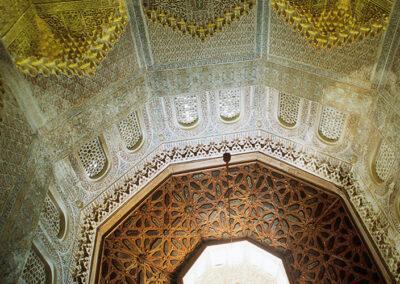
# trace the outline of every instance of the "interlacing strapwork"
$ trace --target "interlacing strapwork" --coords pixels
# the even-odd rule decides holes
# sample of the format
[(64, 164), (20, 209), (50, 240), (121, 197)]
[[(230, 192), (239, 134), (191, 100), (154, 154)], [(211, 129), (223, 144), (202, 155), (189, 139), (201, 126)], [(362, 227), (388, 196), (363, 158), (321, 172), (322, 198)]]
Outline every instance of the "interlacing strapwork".
[(118, 127), (121, 135), (123, 139), (126, 144), (127, 149), (131, 150), (135, 150), (136, 149), (140, 146), (143, 139), (143, 137), (138, 117), (136, 112), (133, 112), (129, 114), (127, 118), (126, 118), (120, 122)]
[(393, 172), (394, 167), (395, 169), (396, 158), (395, 153), (390, 145), (387, 141), (382, 141), (382, 142), (378, 150), (375, 160), (375, 164), (374, 166), (377, 177), (382, 181), (387, 181), (390, 177)]
[(83, 167), (88, 177), (93, 178), (99, 177), (106, 168), (107, 164), (107, 159), (104, 151), (101, 144), (99, 137), (96, 137), (85, 144), (80, 148), (78, 154)]
[(319, 127), (318, 131), (322, 137), (330, 142), (338, 141), (343, 131), (345, 120), (346, 115), (343, 113), (331, 107), (324, 106), (322, 110)]
[(279, 97), (278, 118), (281, 123), (285, 126), (290, 127), (294, 127), (297, 123), (298, 118), (299, 114), (300, 104), (300, 99), (299, 97), (283, 93), (279, 93)]
[(218, 100), (219, 98), (219, 114), (221, 118), (225, 121), (233, 121), (239, 117), (240, 115), (240, 108), (241, 90), (239, 89), (231, 89), (229, 90), (221, 90), (218, 95), (219, 95)]
[(199, 117), (198, 112), (198, 106), (197, 97), (194, 95), (188, 95), (190, 96), (180, 97), (176, 97), (174, 100), (175, 109), (176, 113), (176, 116), (178, 123), (185, 127), (189, 127), (195, 125), (197, 122)]
[(41, 284), (48, 283), (49, 281), (45, 264), (43, 261), (37, 254), (33, 248), (31, 248), (21, 278), (25, 281), (26, 284)]
[(46, 230), (50, 235), (55, 236), (60, 236), (62, 232), (63, 228), (62, 227), (61, 218), (62, 218), (60, 210), (53, 200), (49, 194), (47, 194), (45, 200), (44, 209), (43, 207), (41, 218), (43, 221), (46, 228)]
[(158, 186), (125, 217), (116, 222), (116, 227), (102, 240), (102, 250), (99, 260), (99, 283), (173, 283), (177, 272), (181, 266), (204, 240), (230, 240), (240, 238), (248, 238), (261, 244), (268, 246), (270, 250), (281, 253), (286, 264), (288, 276), (297, 280), (293, 283), (384, 283), (374, 259), (340, 197), (303, 181), (259, 163), (249, 163), (232, 167), (227, 174), (224, 167), (173, 175)]

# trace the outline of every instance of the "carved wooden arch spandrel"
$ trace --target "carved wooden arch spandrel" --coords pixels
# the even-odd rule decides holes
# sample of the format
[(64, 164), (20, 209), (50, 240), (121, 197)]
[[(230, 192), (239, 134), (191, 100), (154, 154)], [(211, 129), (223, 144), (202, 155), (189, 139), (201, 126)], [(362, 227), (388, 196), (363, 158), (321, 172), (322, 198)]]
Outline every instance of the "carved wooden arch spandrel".
[(290, 279), (295, 279), (295, 283), (384, 283), (383, 278), (366, 244), (347, 211), (344, 203), (338, 195), (323, 190), (292, 176), (257, 162), (232, 166), (229, 170), (229, 190), (226, 177), (226, 171), (223, 167), (172, 175), (157, 187), (124, 218), (118, 222), (112, 231), (102, 240), (102, 248), (97, 276), (99, 283), (168, 283), (173, 282), (177, 270), (202, 241), (213, 240), (224, 240), (232, 238), (248, 238), (273, 249), (283, 255)]

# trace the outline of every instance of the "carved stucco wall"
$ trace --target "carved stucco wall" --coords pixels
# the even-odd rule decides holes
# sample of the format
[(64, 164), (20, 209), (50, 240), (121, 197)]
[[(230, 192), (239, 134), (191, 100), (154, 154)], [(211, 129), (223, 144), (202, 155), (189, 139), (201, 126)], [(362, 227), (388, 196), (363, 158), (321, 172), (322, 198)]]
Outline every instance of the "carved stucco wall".
[[(362, 167), (354, 169), (369, 175), (368, 166), (371, 162), (357, 159), (357, 155), (374, 150), (361, 146), (368, 143), (368, 133), (372, 132), (369, 120), (364, 120), (372, 110), (373, 106), (365, 94), (351, 93), (343, 86), (331, 84), (331, 90), (325, 88), (323, 83), (314, 82), (311, 78), (302, 81), (296, 76), (290, 77), (291, 71), (286, 75), (277, 69), (262, 65), (246, 63), (238, 66), (207, 68), (200, 74), (197, 69), (168, 72), (158, 84), (153, 82), (151, 88), (155, 91), (150, 93), (141, 79), (132, 80), (131, 84), (119, 89), (84, 109), (81, 113), (66, 121), (56, 121), (53, 128), (45, 134), (43, 138), (53, 159), (54, 187), (68, 206), (73, 230), (68, 232), (68, 240), (59, 240), (49, 237), (43, 226), (39, 226), (35, 238), (44, 247), (47, 254), (51, 256), (56, 267), (57, 279), (68, 282), (77, 257), (84, 261), (79, 248), (87, 237), (80, 237), (79, 228), (89, 232), (86, 221), (92, 210), (105, 210), (96, 212), (103, 218), (112, 212), (124, 200), (133, 194), (156, 173), (171, 162), (221, 155), (224, 148), (234, 151), (255, 151), (262, 145), (268, 155), (291, 162), (300, 167), (337, 182), (341, 172), (349, 172), (353, 162), (358, 160)], [(216, 96), (218, 87), (238, 84), (244, 86), (250, 83), (264, 82), (264, 73), (259, 70), (271, 71), (267, 80), (273, 85), (281, 85), (286, 79), (293, 78), (282, 89), (295, 90), (296, 80), (302, 82), (297, 91), (308, 90), (301, 95), (313, 100), (306, 100), (302, 112), (302, 124), (292, 130), (282, 128), (276, 118), (277, 98), (278, 92), (261, 84), (249, 86), (244, 103), (243, 115), (238, 122), (228, 125), (219, 120)], [(110, 165), (110, 169), (104, 177), (96, 181), (88, 179), (79, 164), (76, 154), (81, 144), (98, 135), (103, 136)], [(317, 132), (321, 103), (333, 106), (349, 114), (343, 134), (344, 139), (333, 145), (326, 144), (317, 137)], [(198, 126), (191, 130), (180, 129), (170, 111), (174, 96), (187, 94), (188, 86), (194, 86), (195, 93), (201, 101), (200, 122)], [(368, 224), (382, 224), (374, 218), (370, 221), (371, 216), (378, 216), (383, 220), (387, 220), (382, 230), (393, 233), (382, 233), (386, 238), (376, 241), (388, 247), (388, 257), (396, 262), (393, 248), (397, 244), (387, 245), (386, 234), (392, 241), (396, 239), (397, 228), (393, 227), (395, 215), (391, 217), (381, 213), (386, 207), (369, 207), (365, 204), (375, 204), (376, 200), (372, 193), (362, 187), (350, 188), (356, 202), (362, 202), (359, 208), (371, 208), (363, 216)], [(133, 111), (137, 111), (144, 138), (144, 144), (134, 153), (128, 152), (119, 134), (118, 123)], [(141, 181), (123, 199), (115, 198), (116, 180), (129, 180), (133, 175)], [(212, 143), (220, 143), (225, 140), (229, 142), (213, 149), (203, 150), (192, 156), (184, 150), (189, 144), (195, 149), (199, 144)], [(332, 164), (320, 168), (306, 164), (318, 157)], [(171, 153), (170, 161), (156, 162), (164, 157), (166, 153)], [(161, 163), (160, 167), (144, 169), (151, 160), (154, 165)], [(287, 155), (290, 145), (298, 149), (292, 154)], [(176, 147), (183, 150), (177, 155), (170, 151)], [(308, 153), (308, 158), (299, 158), (300, 153)], [(311, 92), (317, 88), (322, 92), (315, 94)], [(278, 135), (288, 137), (285, 139), (275, 138)], [(333, 174), (327, 174), (327, 169), (334, 170)], [(190, 84), (194, 77), (197, 85)], [(318, 152), (317, 156), (311, 156), (314, 151)], [(257, 142), (260, 136), (264, 142)], [(100, 223), (92, 222), (92, 227)], [(304, 149), (299, 145), (308, 145)], [(108, 195), (110, 202), (105, 202)], [(72, 250), (74, 242), (77, 247)], [(382, 199), (381, 205), (387, 201)], [(100, 206), (112, 206), (105, 208)]]
[[(323, 177), (337, 182), (341, 172), (349, 172), (353, 163), (357, 161), (362, 167), (354, 169), (369, 175), (369, 161), (356, 158), (366, 152), (374, 151), (363, 146), (368, 144), (368, 133), (372, 132), (370, 122), (366, 119), (373, 108), (368, 95), (356, 93), (353, 89), (330, 83), (330, 89), (325, 87), (323, 82), (315, 82), (312, 77), (305, 76), (303, 82), (297, 72), (289, 71), (286, 75), (279, 69), (257, 64), (246, 63), (236, 66), (218, 66), (214, 68), (206, 68), (200, 73), (198, 68), (170, 72), (162, 77), (161, 81), (153, 82), (150, 93), (141, 79), (132, 80), (130, 84), (99, 100), (71, 119), (54, 123), (55, 127), (43, 137), (45, 144), (53, 158), (54, 186), (68, 206), (74, 230), (68, 232), (68, 241), (54, 239), (48, 236), (43, 226), (39, 226), (35, 239), (43, 245), (54, 261), (58, 280), (68, 282), (75, 265), (75, 256), (85, 262), (80, 247), (88, 236), (81, 236), (79, 228), (90, 233), (86, 219), (96, 207), (101, 218), (89, 227), (95, 226), (124, 200), (133, 194), (156, 173), (171, 162), (221, 155), (224, 148), (234, 151), (255, 151), (262, 145), (268, 155), (293, 163), (298, 167), (305, 168)], [(288, 83), (281, 89), (294, 91), (297, 80), (300, 84), (296, 92), (307, 91), (301, 94), (306, 97), (301, 112), (301, 124), (294, 129), (285, 129), (279, 124), (276, 115), (278, 101), (278, 91), (261, 85), (247, 85), (252, 83), (263, 82), (267, 73), (267, 82), (280, 87), (283, 81)], [(95, 181), (89, 179), (83, 171), (76, 154), (81, 144), (99, 135), (104, 139), (106, 152), (111, 167), (103, 178)], [(219, 119), (216, 96), (218, 88), (232, 85), (246, 87), (243, 113), (238, 122), (227, 125)], [(317, 131), (322, 104), (333, 106), (348, 114), (342, 139), (333, 145), (325, 143), (318, 138)], [(198, 126), (190, 130), (181, 129), (170, 111), (176, 95), (185, 96), (190, 85), (197, 92), (191, 93), (198, 96), (201, 103)], [(144, 138), (143, 146), (133, 153), (127, 150), (118, 128), (119, 122), (133, 111), (137, 111)], [(373, 205), (363, 216), (368, 224), (375, 222), (380, 226), (380, 222), (374, 218), (368, 221), (371, 216), (378, 216), (387, 221), (382, 230), (391, 231), (390, 235), (384, 232), (385, 239), (377, 241), (390, 248), (386, 255), (396, 262), (393, 250), (397, 243), (388, 246), (386, 236), (392, 240), (396, 240), (397, 229), (393, 227), (395, 215), (391, 217), (379, 212), (384, 212), (385, 207)], [(370, 208), (365, 204), (377, 204), (372, 190), (352, 186), (350, 194), (354, 194), (354, 202), (362, 202), (359, 208)], [(140, 180), (139, 184), (120, 197), (115, 198), (116, 180), (130, 180), (133, 175)], [(199, 144), (220, 143), (225, 140), (229, 142), (213, 149), (203, 150), (192, 156), (186, 152), (188, 144), (195, 149)], [(332, 164), (320, 168), (307, 164), (317, 157)], [(160, 166), (143, 170), (149, 162)], [(288, 155), (288, 147), (297, 147), (295, 153)], [(171, 153), (169, 160), (156, 162), (164, 157), (166, 153)], [(177, 147), (182, 151), (177, 155), (170, 151)], [(299, 158), (300, 153), (308, 153), (308, 158)], [(338, 171), (331, 174), (326, 173), (327, 169)], [(314, 151), (318, 152), (317, 156), (311, 155)], [(386, 200), (382, 199), (380, 204), (385, 204)], [(285, 139), (275, 138), (284, 135)], [(151, 82), (150, 77), (144, 82)], [(91, 246), (90, 241), (86, 246)], [(256, 139), (262, 139), (262, 143)]]
[(254, 59), (256, 55), (256, 10), (253, 8), (248, 15), (244, 15), (238, 20), (233, 22), (220, 32), (216, 32), (212, 37), (205, 39), (206, 45), (199, 38), (193, 38), (188, 34), (184, 35), (160, 24), (149, 21), (147, 23), (149, 35), (149, 39), (155, 66), (154, 68), (167, 68), (187, 67), (195, 65), (202, 65), (231, 62)]
[[(293, 39), (293, 43), (304, 56), (300, 57), (286, 44), (285, 37), (291, 30), (271, 18), (272, 24), (269, 29), (259, 29), (269, 21), (258, 14), (241, 19), (259, 36), (242, 35), (250, 41), (242, 44), (242, 54), (235, 54), (240, 58), (212, 58), (212, 54), (221, 54), (222, 44), (211, 45), (209, 55), (188, 54), (199, 49), (199, 43), (189, 42), (181, 52), (185, 60), (164, 58), (155, 68), (191, 66), (252, 59), (258, 52), (259, 37), (271, 33), (280, 37), (266, 37), (263, 58), (256, 61), (150, 72), (140, 70), (135, 48), (130, 35), (131, 31), (137, 44), (139, 27), (133, 27), (115, 47), (98, 75), (91, 79), (38, 79), (30, 82), (34, 92), (25, 99), (34, 102), (32, 109), (25, 108), (20, 94), (15, 94), (26, 116), (32, 118), (29, 122), (40, 127), (42, 152), (49, 154), (53, 171), (50, 188), (59, 193), (61, 203), (65, 204), (71, 225), (65, 239), (58, 240), (49, 236), (42, 225), (38, 226), (35, 239), (55, 264), (57, 280), (68, 283), (79, 256), (87, 266), (89, 260), (81, 254), (83, 245), (91, 250), (90, 231), (121, 204), (170, 163), (221, 155), (226, 148), (235, 153), (262, 150), (268, 155), (302, 168), (346, 188), (354, 205), (357, 209), (393, 272), (398, 266), (400, 219), (398, 210), (399, 196), (398, 175), (384, 183), (376, 183), (371, 174), (372, 159), (381, 139), (388, 139), (391, 144), (398, 147), (399, 136), (398, 86), (377, 95), (369, 90), (370, 85), (367, 81), (379, 39), (372, 39), (356, 44), (357, 48), (348, 47), (334, 51), (338, 65), (333, 64), (328, 57), (315, 51), (305, 51), (299, 40)], [(110, 167), (105, 176), (97, 181), (90, 180), (83, 172), (76, 155), (81, 144), (97, 136), (103, 137)], [(250, 86), (254, 89), (244, 102), (244, 114), (237, 123), (227, 125), (219, 120), (214, 90)], [(169, 112), (174, 95), (198, 94), (202, 103), (198, 127), (185, 131), (175, 124)], [(282, 128), (273, 112), (277, 105), (276, 91), (283, 91), (306, 99), (301, 115), (301, 124), (295, 129)], [(327, 144), (318, 137), (317, 132), (320, 111), (323, 105), (334, 107), (348, 115), (342, 137), (337, 143)], [(135, 152), (127, 151), (117, 125), (132, 111), (136, 111), (143, 131), (144, 144)], [(37, 197), (26, 197), (29, 203), (44, 200), (45, 193), (38, 193)], [(118, 191), (117, 186), (126, 182), (130, 185), (126, 191)], [(246, 32), (233, 24), (226, 31)], [(284, 44), (285, 49), (277, 50), (277, 42)], [(25, 251), (29, 248), (28, 236), (24, 244)], [(24, 214), (29, 215), (32, 208), (28, 205)], [(80, 230), (88, 231), (89, 235), (80, 236)], [(169, 42), (171, 37), (157, 34)], [(28, 232), (30, 227), (26, 225), (21, 232)], [(399, 74), (395, 62), (393, 72)], [(162, 40), (153, 46), (162, 47)], [(165, 28), (148, 26), (160, 31)], [(25, 218), (18, 215), (18, 210), (13, 218)], [(287, 56), (289, 60), (280, 60), (282, 56)], [(339, 84), (332, 79), (348, 83)], [(230, 38), (225, 36), (226, 41), (232, 43)], [(147, 43), (139, 42), (142, 48)], [(175, 37), (186, 37), (179, 35), (169, 35)], [(35, 157), (38, 150), (32, 150)], [(277, 62), (291, 67), (280, 66)], [(344, 175), (345, 181), (339, 181)], [(359, 56), (362, 60), (354, 61)]]
[(102, 94), (107, 92), (107, 90), (114, 89), (123, 83), (127, 83), (132, 79), (132, 75), (138, 72), (137, 56), (131, 34), (131, 28), (128, 27), (124, 34), (112, 50), (98, 68), (95, 75), (91, 77), (85, 76), (81, 78), (75, 77), (69, 78), (64, 76), (48, 78), (43, 76), (39, 76), (34, 78), (29, 78), (33, 92), (33, 97), (37, 102), (39, 110), (41, 111), (50, 125), (52, 120), (56, 118), (59, 120), (63, 117), (66, 119), (87, 105), (89, 101), (93, 102)]
[(308, 46), (306, 40), (286, 23), (279, 18), (272, 10), (270, 16), (269, 36), (268, 49), (269, 54), (273, 56), (273, 60), (285, 64), (289, 64), (296, 68), (298, 63), (300, 63), (301, 68), (309, 71), (332, 76), (338, 78), (342, 77), (345, 80), (361, 86), (368, 86), (373, 69), (373, 65), (377, 57), (382, 36), (377, 36), (372, 38), (368, 38), (350, 45), (345, 45), (341, 47), (337, 47), (327, 50), (317, 50)]
[[(292, 130), (286, 130), (281, 127), (274, 112), (268, 110), (268, 106), (272, 110), (277, 107), (277, 92), (263, 86), (253, 86), (251, 92), (246, 95), (245, 105), (243, 115), (237, 123), (230, 125), (216, 123), (219, 119), (215, 102), (216, 92), (197, 93), (202, 104), (202, 109), (199, 113), (200, 123), (194, 129), (188, 130), (180, 129), (167, 106), (174, 102), (173, 97), (155, 98), (151, 99), (139, 110), (145, 138), (144, 144), (136, 153), (129, 153), (122, 147), (118, 137), (118, 122), (102, 133), (104, 138), (111, 167), (107, 174), (99, 181), (90, 181), (79, 167), (79, 162), (74, 155), (62, 162), (69, 168), (68, 172), (76, 173), (75, 182), (82, 188), (78, 200), (88, 205), (83, 214), (84, 233), (88, 231), (86, 216), (90, 216), (91, 212), (103, 218), (109, 214), (124, 200), (136, 192), (140, 187), (131, 188), (128, 192), (118, 192), (114, 182), (116, 177), (126, 180), (131, 180), (132, 175), (138, 180), (140, 185), (150, 179), (157, 170), (151, 167), (143, 172), (143, 167), (151, 161), (154, 165), (158, 164), (157, 160), (165, 156), (168, 148), (172, 156), (169, 161), (177, 162), (184, 158), (183, 154), (188, 155), (183, 149), (189, 145), (196, 148), (198, 144), (210, 143), (215, 140), (216, 145), (225, 139), (229, 141), (236, 141), (235, 137), (245, 144), (253, 140), (257, 144), (257, 137), (274, 137), (283, 135), (291, 140), (278, 140), (274, 142), (275, 147), (281, 147), (307, 145), (302, 151), (311, 151), (315, 149), (331, 163), (341, 163), (349, 171), (358, 154), (365, 150), (362, 144), (367, 142), (356, 135), (361, 131), (371, 131), (369, 121), (360, 119), (367, 114), (361, 114), (361, 109), (352, 112), (346, 120), (345, 128), (343, 134), (344, 139), (339, 140), (335, 145), (326, 144), (317, 137), (317, 131), (321, 105), (315, 102), (308, 101), (303, 110), (305, 118), (300, 128)], [(370, 192), (358, 187), (351, 186), (349, 194), (354, 195), (354, 202), (362, 202), (359, 206), (367, 208), (366, 202), (376, 202)], [(198, 156), (192, 156), (193, 159), (221, 154), (222, 149), (233, 143), (229, 148), (233, 151), (254, 151), (257, 146), (250, 146), (236, 149), (233, 142), (227, 142), (226, 146), (219, 146), (214, 150), (208, 150)], [(290, 160), (284, 149), (274, 152), (266, 152), (275, 157)], [(383, 218), (389, 221), (382, 230), (395, 230), (388, 216)], [(383, 216), (373, 211), (364, 211), (366, 220), (372, 216)], [(316, 171), (326, 179), (325, 170), (310, 167), (311, 173)], [(388, 257), (394, 260), (393, 267), (397, 266), (393, 249), (388, 253)], [(377, 212), (383, 212), (384, 207), (370, 207)], [(183, 150), (177, 151), (177, 156), (172, 154), (175, 147)], [(369, 166), (369, 161), (359, 161), (362, 165)], [(339, 109), (348, 113), (350, 109), (345, 109), (338, 104)], [(396, 234), (389, 234), (388, 237), (395, 241)], [(304, 168), (304, 162), (298, 162), (298, 166)], [(182, 139), (187, 142), (172, 142)], [(360, 97), (354, 96), (353, 100), (357, 101)], [(83, 255), (78, 249), (79, 258)], [(362, 199), (364, 195), (368, 196), (366, 200)], [(227, 133), (237, 132), (232, 136)], [(131, 111), (138, 108), (132, 106)], [(261, 132), (254, 132), (257, 128)], [(148, 157), (153, 157), (157, 157), (152, 160)], [(78, 239), (87, 239), (83, 236)], [(164, 165), (170, 163), (163, 161)], [(370, 222), (376, 222), (375, 218)]]
[(34, 131), (28, 121), (23, 108), (15, 93), (24, 93), (27, 89), (21, 88), (23, 84), (15, 74), (10, 62), (1, 57), (0, 66), (0, 72), (4, 86), (4, 91), (0, 94), (3, 106), (0, 112), (0, 149), (0, 185), (1, 191), (0, 214), (0, 229), (2, 233), (0, 237), (0, 277), (3, 283), (14, 283), (17, 279), (23, 268), (26, 257), (31, 244), (45, 192), (45, 178), (47, 174), (47, 163), (43, 160), (42, 151), (40, 144), (34, 135)]

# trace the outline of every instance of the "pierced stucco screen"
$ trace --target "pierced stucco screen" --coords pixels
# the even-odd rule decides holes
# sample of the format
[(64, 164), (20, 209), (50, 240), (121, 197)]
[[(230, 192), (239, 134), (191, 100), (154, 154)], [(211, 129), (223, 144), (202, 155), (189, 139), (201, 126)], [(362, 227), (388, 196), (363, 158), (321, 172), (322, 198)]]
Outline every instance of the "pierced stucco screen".
[(290, 284), (281, 259), (275, 256), (247, 241), (240, 241), (224, 244), (208, 246), (205, 249), (183, 277), (183, 284), (207, 284), (211, 283), (220, 284), (244, 284), (248, 283), (257, 284)]

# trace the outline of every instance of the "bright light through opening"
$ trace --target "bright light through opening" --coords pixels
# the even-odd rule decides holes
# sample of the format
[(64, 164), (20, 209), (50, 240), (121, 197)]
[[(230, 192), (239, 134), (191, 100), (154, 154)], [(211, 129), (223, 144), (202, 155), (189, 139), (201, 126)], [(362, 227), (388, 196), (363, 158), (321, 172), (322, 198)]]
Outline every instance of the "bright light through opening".
[(208, 284), (212, 283), (219, 284), (245, 284), (249, 283), (256, 284), (288, 284), (289, 282), (281, 259), (271, 254), (251, 243), (247, 241), (239, 241), (225, 244), (208, 246), (194, 263), (182, 279), (184, 284)]

